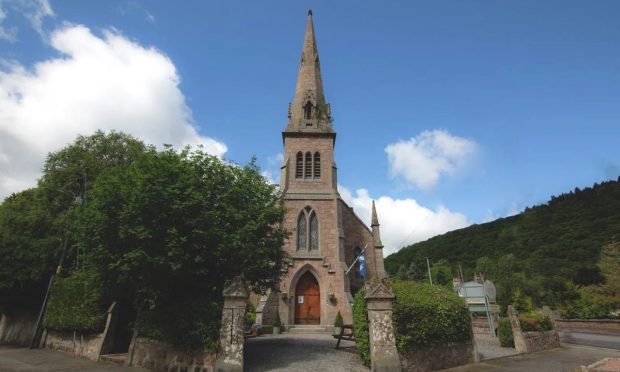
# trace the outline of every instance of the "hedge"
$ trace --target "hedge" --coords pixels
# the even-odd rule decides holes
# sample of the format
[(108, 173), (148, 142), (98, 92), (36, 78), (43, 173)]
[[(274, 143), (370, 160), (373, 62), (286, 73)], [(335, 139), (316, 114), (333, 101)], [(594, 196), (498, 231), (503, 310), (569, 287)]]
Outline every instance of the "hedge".
[(202, 350), (216, 352), (219, 346), (219, 335), (223, 304), (221, 299), (213, 299), (196, 297), (190, 298), (173, 298), (169, 297), (166, 301), (139, 311), (136, 321), (136, 329), (139, 336), (166, 342), (181, 349), (188, 351)]
[(518, 317), (522, 332), (528, 332), (532, 331), (535, 332), (539, 332), (553, 330), (553, 324), (549, 317), (545, 315), (538, 313), (532, 312), (523, 314), (519, 314)]
[(472, 337), (471, 330), (471, 317), (463, 299), (450, 290), (440, 286), (434, 286), (408, 281), (394, 280), (392, 285), (396, 298), (393, 309), (393, 320), (398, 351), (404, 353), (414, 348), (418, 349), (434, 345), (470, 342)]
[(514, 348), (514, 338), (511, 324), (509, 318), (500, 318), (498, 326), (498, 333), (500, 345), (502, 347), (509, 347)]
[(371, 360), (369, 338), (368, 315), (365, 297), (365, 291), (362, 289), (357, 292), (354, 298), (353, 309), (353, 324), (355, 335), (356, 349), (361, 358), (366, 366), (370, 367)]
[(75, 331), (88, 333), (93, 332), (102, 332), (105, 323), (106, 312), (101, 303), (102, 295), (102, 285), (99, 275), (93, 271), (75, 271), (66, 277), (57, 277), (51, 291), (43, 324), (47, 329), (62, 331)]

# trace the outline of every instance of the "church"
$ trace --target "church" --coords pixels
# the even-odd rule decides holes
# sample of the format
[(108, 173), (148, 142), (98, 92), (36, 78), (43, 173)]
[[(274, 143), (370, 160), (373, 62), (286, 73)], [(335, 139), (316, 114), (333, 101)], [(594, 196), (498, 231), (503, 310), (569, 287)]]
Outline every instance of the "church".
[(271, 324), (275, 313), (279, 313), (284, 329), (311, 327), (330, 329), (339, 311), (346, 323), (352, 323), (352, 294), (362, 287), (364, 282), (357, 263), (347, 274), (348, 269), (363, 249), (366, 265), (366, 279), (386, 277), (376, 209), (373, 202), (371, 228), (369, 229), (339, 195), (337, 187), (337, 169), (334, 159), (336, 137), (331, 118), (331, 108), (324, 95), (319, 56), (311, 11), (308, 12), (302, 52), (293, 101), (289, 104), (288, 123), (282, 134), (284, 149), (284, 159), (281, 168), (280, 187), (286, 211), (284, 225), (291, 235), (283, 248), (291, 258), (287, 272), (280, 281), (279, 293), (272, 292), (262, 298), (257, 310), (257, 322), (267, 325)]

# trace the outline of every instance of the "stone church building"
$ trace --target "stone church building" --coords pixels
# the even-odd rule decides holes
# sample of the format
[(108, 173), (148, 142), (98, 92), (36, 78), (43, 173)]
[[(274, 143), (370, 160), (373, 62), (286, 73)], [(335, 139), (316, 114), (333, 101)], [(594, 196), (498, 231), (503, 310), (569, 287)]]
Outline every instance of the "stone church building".
[(336, 136), (331, 120), (331, 111), (324, 94), (319, 58), (311, 11), (309, 12), (293, 102), (289, 104), (288, 123), (282, 134), (284, 149), (280, 186), (286, 209), (284, 224), (291, 236), (283, 248), (292, 259), (287, 272), (281, 279), (279, 293), (272, 292), (262, 298), (257, 310), (257, 321), (269, 326), (277, 310), (285, 329), (301, 326), (313, 325), (326, 328), (333, 326), (338, 310), (342, 314), (345, 323), (352, 323), (352, 294), (364, 285), (357, 265), (346, 275), (347, 270), (365, 246), (366, 278), (385, 277), (382, 248), (376, 211), (373, 202), (371, 230), (367, 227), (339, 195), (337, 188), (337, 169), (334, 159)]

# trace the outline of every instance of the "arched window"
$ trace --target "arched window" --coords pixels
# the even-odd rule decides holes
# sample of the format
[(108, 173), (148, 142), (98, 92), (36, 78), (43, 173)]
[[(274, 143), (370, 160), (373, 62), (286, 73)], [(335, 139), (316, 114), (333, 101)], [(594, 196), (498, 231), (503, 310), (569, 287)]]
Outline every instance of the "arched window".
[(313, 105), (312, 105), (311, 101), (307, 101), (307, 102), (304, 106), (304, 115), (305, 119), (312, 119), (312, 109)]
[(317, 214), (315, 212), (311, 207), (307, 206), (300, 212), (297, 223), (297, 251), (309, 252), (317, 252), (319, 247), (319, 227)]
[(318, 220), (316, 216), (316, 213), (312, 212), (310, 216), (310, 251), (317, 251), (318, 249), (318, 242), (319, 238), (318, 229)]
[(313, 164), (314, 162), (313, 169), (313, 173), (314, 178), (320, 178), (321, 174), (321, 165), (320, 156), (319, 152), (315, 152), (314, 155)]
[(296, 178), (302, 178), (303, 176), (303, 156), (302, 152), (298, 152), (296, 156)]
[(306, 245), (306, 234), (307, 232), (306, 215), (304, 211), (302, 211), (299, 216), (298, 221), (297, 231), (298, 233), (297, 246), (297, 250), (299, 251), (303, 251), (307, 250)]
[(310, 152), (307, 152), (305, 155), (305, 161), (304, 178), (311, 178), (312, 176), (312, 156)]

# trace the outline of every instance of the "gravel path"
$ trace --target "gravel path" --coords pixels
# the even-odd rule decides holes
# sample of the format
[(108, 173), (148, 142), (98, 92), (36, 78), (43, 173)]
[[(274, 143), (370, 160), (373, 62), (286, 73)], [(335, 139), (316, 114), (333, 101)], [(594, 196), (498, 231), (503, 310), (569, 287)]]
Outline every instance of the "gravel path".
[(368, 368), (364, 367), (354, 348), (354, 343), (349, 341), (342, 341), (341, 346), (349, 348), (345, 350), (335, 350), (336, 341), (331, 335), (317, 334), (299, 334), (291, 335), (286, 333), (281, 335), (264, 335), (259, 337), (247, 339), (245, 343), (245, 351), (244, 370), (248, 372), (270, 371), (307, 372), (329, 371), (340, 372), (369, 372)]

